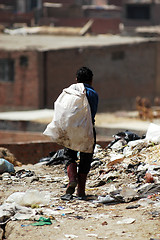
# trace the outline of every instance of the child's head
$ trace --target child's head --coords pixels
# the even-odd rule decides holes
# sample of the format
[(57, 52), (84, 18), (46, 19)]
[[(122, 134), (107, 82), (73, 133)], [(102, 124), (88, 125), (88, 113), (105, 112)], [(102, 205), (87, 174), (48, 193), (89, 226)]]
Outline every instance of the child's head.
[(78, 83), (86, 83), (90, 85), (92, 85), (93, 74), (91, 70), (89, 68), (85, 67), (81, 67), (78, 71), (77, 69), (76, 78)]

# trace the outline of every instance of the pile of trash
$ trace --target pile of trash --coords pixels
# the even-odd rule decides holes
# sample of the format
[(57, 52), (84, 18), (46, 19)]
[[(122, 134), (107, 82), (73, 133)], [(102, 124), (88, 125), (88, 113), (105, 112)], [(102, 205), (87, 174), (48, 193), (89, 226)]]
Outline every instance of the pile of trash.
[[(145, 136), (140, 137), (132, 132), (128, 131), (118, 133), (114, 136), (115, 140), (110, 143), (105, 149), (96, 144), (93, 160), (91, 164), (91, 169), (88, 175), (86, 190), (87, 196), (90, 191), (92, 191), (96, 193), (93, 198), (88, 198), (88, 202), (91, 202), (92, 205), (101, 204), (127, 203), (137, 201), (135, 205), (129, 206), (133, 208), (147, 204), (152, 204), (156, 210), (157, 216), (160, 216), (160, 126), (151, 123)], [(36, 190), (29, 190), (25, 192), (15, 192), (8, 197), (0, 207), (0, 224), (6, 224), (6, 222), (10, 220), (31, 219), (38, 219), (43, 216), (50, 216), (54, 217), (58, 213), (56, 208), (51, 207), (51, 202), (52, 200), (50, 192), (43, 192)], [(7, 171), (2, 174), (2, 180), (8, 178), (11, 183), (21, 181), (27, 177), (30, 177), (30, 183), (37, 181), (44, 182), (42, 181), (59, 182), (64, 185), (68, 183), (68, 178), (57, 176), (36, 176), (35, 172), (28, 170), (22, 169), (17, 171)], [(53, 166), (59, 164), (63, 165), (65, 158), (63, 149), (61, 149), (56, 152), (51, 152), (49, 156), (40, 160), (36, 165), (41, 166), (47, 166), (47, 170)], [(35, 224), (47, 224), (43, 218), (43, 223), (41, 222)], [(12, 177), (3, 175), (12, 173)], [(72, 201), (77, 200), (74, 197)], [(80, 163), (78, 159), (76, 163)]]
[[(104, 149), (100, 146), (96, 144), (93, 160), (91, 164), (91, 170), (88, 176), (87, 187), (93, 189), (104, 185), (104, 195), (98, 197), (97, 202), (109, 203), (110, 202), (130, 202), (138, 199), (145, 198), (149, 196), (154, 196), (160, 205), (160, 126), (155, 124), (151, 123), (148, 129), (146, 134), (141, 137), (136, 134), (132, 132), (127, 130), (123, 132), (118, 132), (114, 137), (115, 139)], [(56, 153), (51, 152), (49, 157), (40, 160), (41, 163), (50, 166), (64, 163), (65, 157), (64, 153), (64, 149), (59, 149)], [(78, 159), (77, 163), (80, 161)]]
[(107, 186), (105, 190), (105, 196), (100, 196), (98, 200), (100, 202), (128, 202), (142, 198), (150, 196), (154, 196), (160, 207), (160, 126), (151, 123), (145, 136), (140, 137), (133, 133), (128, 131), (118, 133), (114, 136), (115, 140), (108, 145), (106, 149), (101, 149), (101, 147), (97, 145), (95, 152), (90, 173), (90, 179), (92, 179), (89, 184), (91, 188), (102, 186)]
[[(62, 214), (62, 210), (60, 214), (59, 209), (52, 207), (49, 208), (49, 206), (51, 198), (50, 194), (51, 195), (49, 191), (40, 191), (32, 189), (30, 189), (24, 192), (15, 192), (8, 197), (0, 207), (0, 225), (5, 225), (8, 221), (13, 220), (11, 221), (20, 220), (24, 220), (28, 219), (34, 221), (34, 223), (30, 223), (29, 225), (37, 226), (48, 225), (52, 224), (52, 219), (54, 219), (54, 216), (57, 215)], [(63, 212), (67, 213), (67, 209)], [(45, 216), (49, 216), (50, 217), (45, 217)]]

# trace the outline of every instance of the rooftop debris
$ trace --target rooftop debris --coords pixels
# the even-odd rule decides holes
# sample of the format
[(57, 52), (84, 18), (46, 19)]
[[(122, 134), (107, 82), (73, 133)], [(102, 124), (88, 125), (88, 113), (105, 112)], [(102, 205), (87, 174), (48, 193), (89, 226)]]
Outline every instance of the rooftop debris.
[(33, 34), (50, 35), (61, 35), (78, 36), (83, 36), (90, 31), (92, 25), (94, 21), (91, 18), (82, 28), (80, 27), (66, 27), (60, 26), (62, 27), (46, 26), (28, 27), (26, 26), (18, 28), (12, 29), (6, 28), (2, 31), (5, 33), (11, 35), (29, 35)]

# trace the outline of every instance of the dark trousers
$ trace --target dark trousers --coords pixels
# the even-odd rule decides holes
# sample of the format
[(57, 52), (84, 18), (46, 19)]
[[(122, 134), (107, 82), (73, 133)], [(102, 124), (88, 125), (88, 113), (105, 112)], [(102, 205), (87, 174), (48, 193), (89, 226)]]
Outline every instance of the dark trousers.
[[(95, 128), (93, 128), (94, 138), (93, 152), (92, 153), (88, 153), (80, 152), (80, 160), (78, 168), (79, 167), (78, 173), (81, 173), (88, 174), (88, 173), (90, 170), (90, 168), (93, 157), (94, 150), (96, 142), (96, 135)], [(78, 152), (68, 148), (66, 148), (64, 149), (65, 161), (65, 169), (67, 169), (67, 168), (70, 164), (75, 162), (78, 158), (77, 159), (77, 154)]]

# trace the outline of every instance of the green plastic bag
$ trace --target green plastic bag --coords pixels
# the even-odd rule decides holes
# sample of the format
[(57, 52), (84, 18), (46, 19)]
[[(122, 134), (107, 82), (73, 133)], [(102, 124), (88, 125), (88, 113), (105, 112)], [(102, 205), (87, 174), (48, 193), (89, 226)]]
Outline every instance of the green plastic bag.
[(52, 223), (50, 219), (51, 218), (40, 217), (38, 221), (30, 225), (35, 226), (40, 226), (47, 225), (51, 225)]

